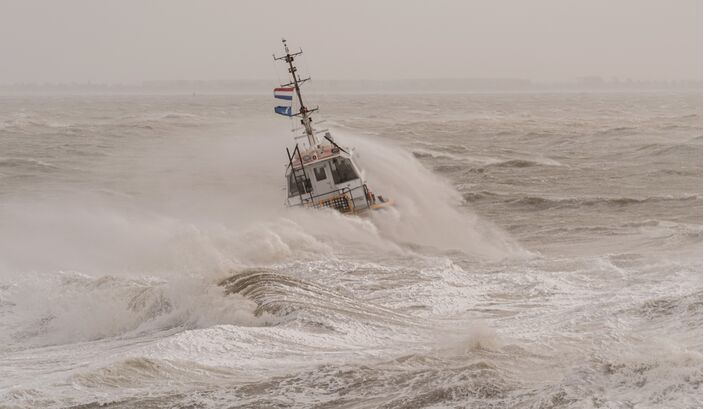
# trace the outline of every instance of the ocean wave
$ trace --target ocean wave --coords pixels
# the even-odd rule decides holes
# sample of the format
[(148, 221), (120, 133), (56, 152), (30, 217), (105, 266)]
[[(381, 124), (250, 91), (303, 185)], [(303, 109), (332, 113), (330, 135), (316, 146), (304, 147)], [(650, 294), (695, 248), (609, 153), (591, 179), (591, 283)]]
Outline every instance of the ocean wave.
[(657, 126), (658, 129), (669, 130), (699, 130), (701, 129), (701, 125), (697, 125), (695, 124), (691, 125), (677, 124), (664, 124)]
[[(559, 136), (559, 134), (553, 131), (546, 130), (544, 131), (534, 131), (528, 132), (522, 135), (522, 138), (529, 139), (533, 140), (537, 138), (551, 138), (557, 136)], [(513, 134), (515, 132), (506, 132), (507, 135)], [(499, 134), (503, 134), (505, 132), (503, 132)]]
[(5, 158), (0, 157), (0, 167), (27, 169), (51, 170), (58, 168), (52, 164), (38, 159), (28, 158), (5, 157)]
[(534, 159), (513, 159), (501, 161), (487, 165), (487, 167), (494, 167), (517, 168), (522, 168), (538, 166), (563, 166), (560, 162), (547, 158)]
[[(674, 296), (664, 296), (648, 300), (631, 310), (636, 314), (650, 320), (675, 316), (680, 320), (688, 316), (691, 318), (700, 318), (702, 310), (702, 291), (699, 290), (690, 294)], [(701, 320), (699, 324), (701, 327)]]
[(441, 173), (441, 174), (459, 172), (465, 170), (466, 167), (462, 165), (438, 165), (433, 167), (434, 172)]
[[(76, 273), (61, 273), (51, 278), (33, 277), (34, 287), (40, 281), (48, 294), (49, 300), (41, 303), (35, 298), (47, 297), (39, 294), (23, 294), (24, 283), (19, 282), (5, 292), (5, 296), (12, 304), (10, 311), (15, 318), (20, 319), (20, 323), (5, 333), (6, 342), (48, 345), (75, 342), (81, 340), (93, 340), (120, 335), (136, 329), (146, 322), (173, 311), (173, 305), (164, 292), (163, 283), (147, 280), (131, 280), (108, 276), (95, 278)], [(12, 291), (20, 291), (16, 295)]]
[[(515, 206), (539, 209), (562, 208), (573, 208), (603, 205), (617, 207), (649, 203), (702, 201), (702, 197), (695, 194), (676, 196), (672, 195), (660, 196), (654, 196), (641, 198), (629, 197), (555, 197), (533, 196), (516, 196), (506, 193), (493, 192), (484, 190), (485, 191), (472, 191), (463, 193), (464, 200), (468, 202), (478, 202), (487, 200), (492, 201), (498, 201), (506, 204)], [(646, 224), (657, 223), (656, 221), (649, 220)]]
[[(188, 391), (172, 394), (153, 392), (144, 395), (118, 396), (108, 401), (93, 397), (80, 408), (89, 408), (106, 406), (163, 408), (178, 407), (231, 407), (331, 407), (344, 406), (390, 408), (405, 407), (441, 407), (472, 404), (480, 405), (488, 400), (508, 405), (515, 382), (492, 363), (480, 358), (453, 364), (445, 360), (423, 354), (412, 354), (381, 363), (379, 368), (357, 362), (320, 365), (313, 369), (302, 370), (273, 377), (262, 383), (243, 382), (230, 372), (222, 369), (195, 365), (191, 368), (184, 367), (185, 362), (134, 358), (72, 378), (75, 383), (88, 388), (107, 387), (111, 389), (126, 388), (139, 388), (156, 380), (168, 379), (172, 383), (177, 384), (191, 376), (190, 384), (211, 386), (202, 390)], [(227, 386), (223, 388), (212, 388), (213, 383)], [(391, 384), (395, 391), (387, 390)]]
[(655, 175), (676, 176), (695, 176), (700, 177), (702, 173), (701, 168), (697, 169), (698, 168), (694, 168), (690, 170), (666, 169), (659, 169), (649, 172), (650, 175)]
[(693, 154), (701, 151), (701, 143), (697, 144), (693, 143), (671, 144), (654, 143), (643, 145), (634, 150), (634, 152), (641, 156), (650, 156), (657, 157), (667, 155), (672, 155), (684, 158), (690, 157)]
[(194, 114), (189, 113), (177, 112), (170, 112), (162, 115), (161, 116), (162, 119), (173, 119), (198, 118), (198, 116)]
[(619, 134), (632, 133), (638, 129), (637, 127), (627, 126), (617, 126), (609, 128), (597, 132), (598, 135), (602, 135), (603, 136), (608, 135)]
[(36, 131), (32, 128), (44, 128), (53, 129), (68, 128), (76, 125), (71, 123), (49, 119), (41, 119), (33, 116), (25, 115), (3, 121), (0, 125), (0, 129), (8, 129), (16, 131)]
[(473, 191), (471, 192), (467, 192), (462, 195), (465, 201), (470, 202), (477, 202), (490, 199), (494, 199), (503, 195), (496, 193), (488, 191)]
[(56, 345), (118, 337), (136, 337), (157, 331), (200, 328), (218, 324), (230, 324), (248, 326), (266, 325), (265, 321), (254, 316), (255, 305), (242, 297), (226, 297), (221, 288), (202, 280), (183, 277), (167, 280), (151, 278), (134, 279), (111, 276), (92, 277), (87, 275), (72, 272), (53, 275), (31, 275), (26, 282), (17, 282), (0, 292), (7, 325), (6, 331), (0, 337), (7, 347)]
[[(698, 359), (693, 356), (662, 356), (662, 351), (654, 350), (622, 353), (620, 357), (606, 358), (597, 357), (586, 365), (581, 365), (571, 368), (561, 381), (538, 388), (530, 394), (534, 403), (531, 407), (567, 408), (572, 407), (610, 407), (611, 402), (617, 402), (625, 407), (681, 408), (701, 406), (701, 385), (702, 381), (701, 354)], [(581, 383), (575, 385), (575, 379), (579, 379)], [(639, 357), (638, 353), (645, 354)]]
[(502, 159), (479, 157), (468, 157), (456, 155), (448, 153), (442, 153), (426, 150), (417, 150), (412, 151), (413, 156), (418, 159), (432, 160), (449, 160), (461, 162), (463, 164), (445, 165), (438, 165), (433, 169), (439, 172), (445, 173), (462, 170), (469, 167), (464, 163), (481, 163), (482, 167), (473, 167), (468, 170), (478, 172), (483, 172), (488, 168), (522, 168), (542, 166), (564, 166), (563, 164), (555, 160), (548, 158), (519, 158), (502, 160)]
[(463, 158), (459, 156), (447, 153), (440, 153), (427, 150), (415, 150), (411, 152), (415, 158), (420, 159), (444, 159), (459, 160), (463, 160)]
[(228, 380), (239, 379), (232, 372), (223, 368), (203, 365), (190, 361), (183, 361), (145, 357), (128, 357), (102, 367), (71, 376), (68, 381), (86, 388), (138, 388), (149, 382), (162, 381), (167, 379), (172, 382), (197, 383), (209, 383)]
[[(309, 326), (323, 330), (334, 330), (338, 323), (352, 320), (373, 323), (383, 322), (387, 325), (411, 323), (410, 318), (393, 310), (363, 301), (329, 288), (298, 278), (289, 276), (265, 269), (251, 269), (239, 272), (221, 281), (219, 285), (225, 288), (225, 294), (238, 294), (257, 303), (255, 315), (269, 314), (280, 317), (291, 316)], [(324, 319), (331, 314), (338, 317), (332, 319)], [(307, 314), (294, 315), (300, 312), (307, 312)]]
[(510, 205), (535, 210), (544, 210), (556, 208), (574, 208), (600, 206), (615, 207), (622, 207), (649, 203), (672, 202), (692, 202), (697, 201), (701, 202), (701, 196), (695, 195), (685, 195), (681, 196), (659, 196), (642, 198), (624, 197), (598, 197), (576, 198), (552, 198), (537, 196), (528, 196), (516, 198), (508, 198), (502, 201)]
[(640, 227), (654, 227), (660, 225), (661, 222), (657, 220), (647, 219), (649, 220), (645, 220), (636, 222), (630, 222), (624, 223), (619, 226), (629, 228), (635, 227), (637, 228)]

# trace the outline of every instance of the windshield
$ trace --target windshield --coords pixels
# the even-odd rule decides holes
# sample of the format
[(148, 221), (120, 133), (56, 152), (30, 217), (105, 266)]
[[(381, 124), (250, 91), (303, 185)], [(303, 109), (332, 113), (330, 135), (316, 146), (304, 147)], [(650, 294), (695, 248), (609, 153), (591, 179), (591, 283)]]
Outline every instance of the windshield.
[(332, 174), (333, 180), (335, 184), (340, 184), (359, 178), (350, 160), (346, 158), (339, 157), (333, 159), (330, 163)]

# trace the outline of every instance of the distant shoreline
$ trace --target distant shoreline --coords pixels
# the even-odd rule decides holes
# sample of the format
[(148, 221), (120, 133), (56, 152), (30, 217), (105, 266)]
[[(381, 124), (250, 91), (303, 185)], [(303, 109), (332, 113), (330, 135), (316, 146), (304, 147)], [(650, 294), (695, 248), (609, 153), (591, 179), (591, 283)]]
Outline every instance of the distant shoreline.
[[(503, 78), (433, 79), (398, 80), (321, 80), (311, 81), (307, 94), (431, 94), (504, 93), (623, 92), (655, 92), (678, 91), (702, 92), (702, 80), (659, 81), (605, 80), (598, 77), (583, 77), (571, 82), (535, 82), (527, 79)], [(125, 84), (93, 83), (20, 83), (0, 85), (0, 95), (182, 95), (186, 94), (229, 95), (268, 95), (273, 87), (277, 85), (276, 80), (220, 80), (214, 81), (196, 80), (168, 81), (164, 80)]]

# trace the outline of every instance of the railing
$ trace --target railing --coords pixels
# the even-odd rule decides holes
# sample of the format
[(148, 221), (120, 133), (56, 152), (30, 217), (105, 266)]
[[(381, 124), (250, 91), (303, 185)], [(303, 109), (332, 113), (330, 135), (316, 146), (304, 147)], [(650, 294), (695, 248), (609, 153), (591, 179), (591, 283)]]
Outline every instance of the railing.
[[(351, 189), (347, 187), (341, 189), (337, 189), (313, 196), (302, 198), (302, 202), (292, 206), (300, 206), (316, 208), (331, 208), (339, 211), (343, 213), (354, 212), (357, 210), (357, 204), (353, 192), (362, 189), (364, 193), (365, 204), (369, 207), (370, 203), (367, 188), (365, 183), (364, 184)], [(319, 200), (315, 200), (317, 199), (332, 194), (332, 196)]]

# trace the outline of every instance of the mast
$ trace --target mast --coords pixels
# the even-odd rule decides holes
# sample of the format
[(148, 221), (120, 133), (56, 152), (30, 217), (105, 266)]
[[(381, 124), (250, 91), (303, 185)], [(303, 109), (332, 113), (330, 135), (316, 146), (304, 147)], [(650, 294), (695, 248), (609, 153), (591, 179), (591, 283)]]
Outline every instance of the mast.
[(311, 113), (317, 110), (317, 108), (310, 110), (305, 106), (302, 97), (300, 86), (303, 82), (310, 80), (310, 77), (301, 80), (297, 74), (297, 69), (294, 65), (294, 57), (302, 54), (302, 50), (296, 53), (291, 54), (284, 38), (282, 40), (285, 49), (286, 55), (278, 58), (274, 55), (274, 60), (283, 60), (289, 65), (288, 72), (292, 75), (293, 81), (287, 84), (281, 85), (284, 87), (293, 85), (300, 105), (299, 112), (293, 116), (301, 116), (301, 123), (304, 127), (310, 148), (318, 144), (312, 125), (312, 119), (310, 116)]

